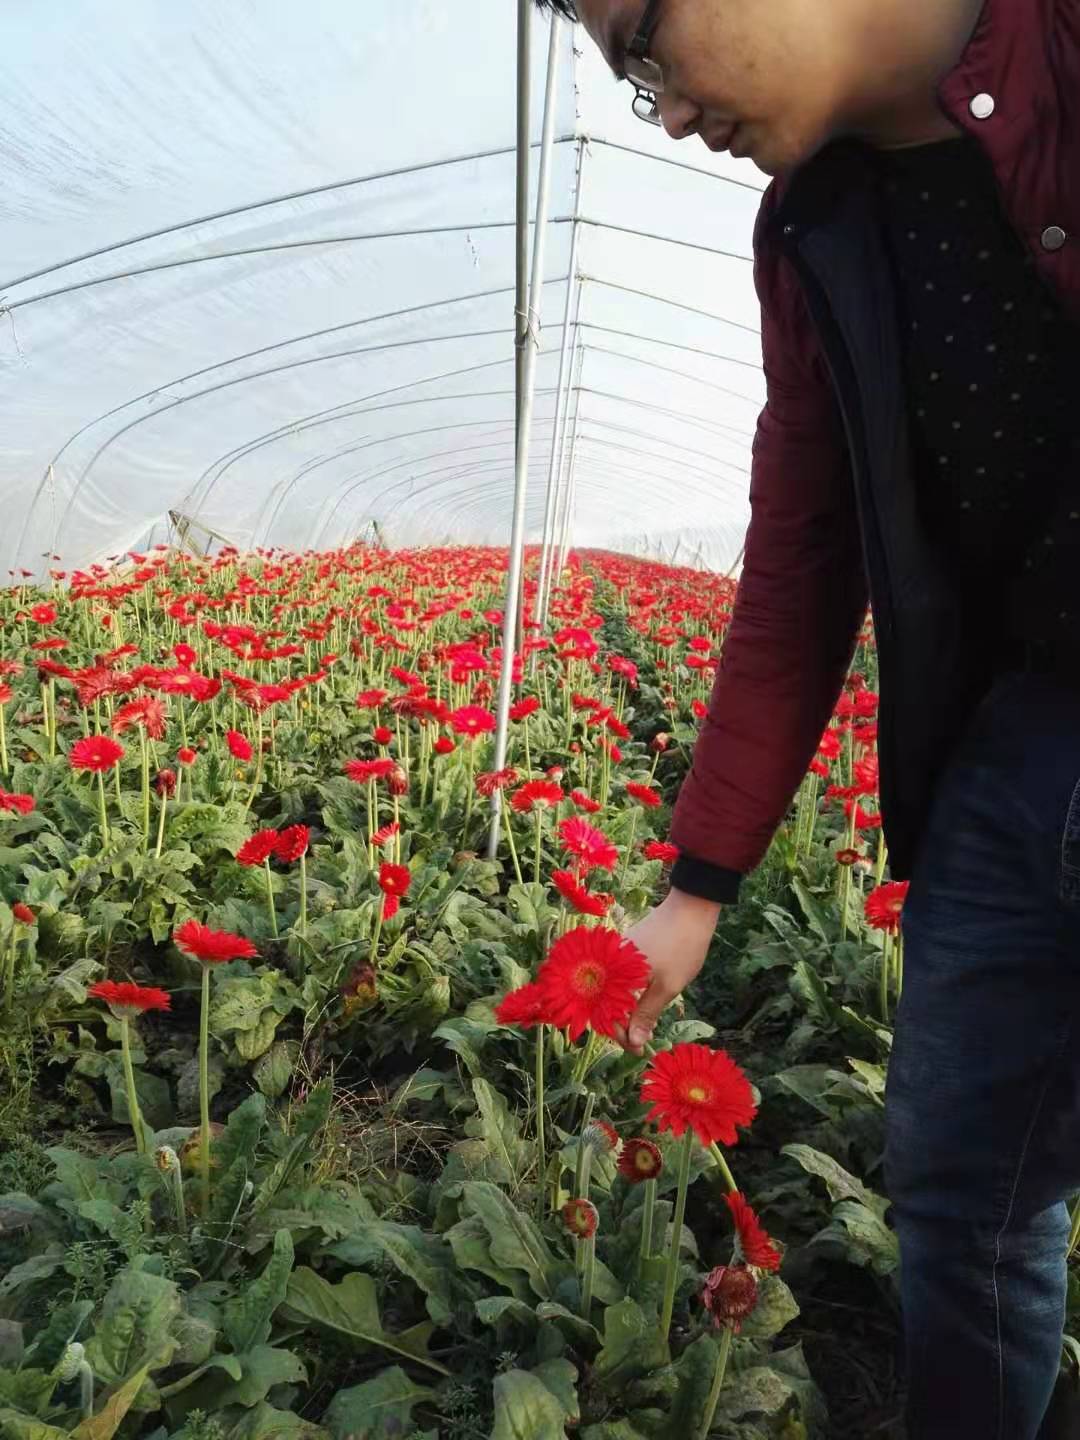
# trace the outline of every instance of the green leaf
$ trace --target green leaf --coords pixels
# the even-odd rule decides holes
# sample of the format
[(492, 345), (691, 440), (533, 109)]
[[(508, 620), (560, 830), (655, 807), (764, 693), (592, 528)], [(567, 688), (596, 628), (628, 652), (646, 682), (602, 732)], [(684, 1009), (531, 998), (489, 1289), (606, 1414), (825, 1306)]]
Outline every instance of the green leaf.
[(531, 1373), (542, 1381), (560, 1403), (562, 1407), (565, 1422), (575, 1426), (580, 1422), (581, 1413), (577, 1390), (578, 1373), (576, 1367), (567, 1358), (557, 1357), (545, 1361), (532, 1369)]
[(610, 1307), (604, 1312), (604, 1345), (594, 1365), (594, 1375), (608, 1384), (621, 1384), (657, 1369), (668, 1363), (670, 1358), (666, 1342), (660, 1334), (657, 1320), (647, 1315), (633, 1299), (628, 1298)]
[(293, 1240), (288, 1230), (282, 1229), (275, 1236), (273, 1255), (261, 1275), (246, 1285), (239, 1295), (227, 1302), (223, 1309), (223, 1332), (236, 1353), (245, 1353), (264, 1343), (269, 1339), (273, 1314), (285, 1298), (294, 1261)]
[(485, 1045), (491, 1034), (498, 1028), (494, 1022), (480, 1021), (463, 1016), (459, 1016), (443, 1022), (434, 1032), (434, 1037), (443, 1040), (449, 1049), (458, 1054), (473, 1077), (482, 1076), (485, 1066), (482, 1054)]
[(253, 1077), (261, 1093), (270, 1099), (276, 1099), (284, 1093), (292, 1076), (295, 1048), (287, 1042), (275, 1042), (261, 1057), (253, 1068)]
[(717, 1341), (709, 1334), (701, 1336), (686, 1349), (674, 1368), (678, 1377), (679, 1384), (671, 1405), (670, 1414), (671, 1434), (679, 1436), (697, 1436), (703, 1432), (706, 1410), (716, 1371), (719, 1352)]
[(162, 1363), (175, 1347), (173, 1331), (181, 1313), (181, 1303), (177, 1286), (171, 1281), (144, 1271), (126, 1270), (116, 1277), (103, 1303), (101, 1318), (86, 1348), (86, 1357), (98, 1381), (111, 1385), (121, 1384), (147, 1363)]
[(811, 1434), (817, 1434), (825, 1422), (825, 1407), (808, 1371), (799, 1345), (771, 1357), (768, 1362), (730, 1375), (720, 1393), (717, 1417), (732, 1423), (754, 1420), (760, 1422), (764, 1419), (803, 1423)]
[(100, 1412), (82, 1421), (71, 1433), (72, 1440), (111, 1440), (122, 1423), (148, 1376), (151, 1368), (151, 1363), (146, 1363), (137, 1371), (118, 1389), (109, 1397)]
[(326, 1411), (324, 1421), (335, 1440), (397, 1440), (414, 1430), (413, 1410), (417, 1405), (435, 1398), (435, 1392), (412, 1381), (400, 1367), (395, 1366), (383, 1371), (371, 1381), (337, 1392)]
[(516, 1369), (497, 1376), (494, 1383), (494, 1424), (489, 1440), (566, 1440), (565, 1407), (539, 1376)]
[(425, 1068), (420, 1069), (400, 1086), (391, 1099), (391, 1108), (395, 1110), (408, 1103), (415, 1101), (431, 1101), (441, 1093), (455, 1095), (460, 1092), (456, 1075), (453, 1071)]
[(820, 902), (809, 890), (801, 878), (796, 875), (791, 878), (792, 889), (798, 900), (809, 929), (821, 941), (828, 943), (829, 938), (824, 911)]
[(390, 1259), (397, 1269), (412, 1280), (424, 1293), (429, 1316), (438, 1327), (448, 1325), (452, 1312), (453, 1251), (444, 1239), (424, 1232), (421, 1228), (385, 1221), (375, 1221), (365, 1226), (361, 1234), (354, 1239), (346, 1238), (330, 1248), (329, 1253), (351, 1265), (362, 1267), (367, 1261), (369, 1248)]
[(9, 1409), (0, 1409), (0, 1437), (4, 1440), (70, 1440), (70, 1433)]
[(231, 1378), (222, 1374), (205, 1377), (198, 1387), (189, 1392), (186, 1398), (186, 1409), (197, 1408), (213, 1413), (235, 1404), (249, 1408), (265, 1400), (270, 1390), (278, 1385), (304, 1383), (307, 1378), (305, 1366), (293, 1352), (261, 1344), (244, 1353), (226, 1358), (235, 1361), (237, 1374)]
[(477, 1077), (471, 1083), (480, 1113), (465, 1123), (466, 1133), (485, 1142), (492, 1164), (489, 1174), (491, 1180), (505, 1185), (517, 1186), (531, 1159), (532, 1147), (522, 1140), (520, 1133), (520, 1123), (510, 1111), (502, 1095), (486, 1080)]
[(292, 1117), (289, 1143), (284, 1152), (260, 1187), (256, 1199), (256, 1210), (263, 1210), (290, 1181), (294, 1173), (304, 1160), (315, 1138), (323, 1132), (328, 1123), (333, 1096), (333, 1085), (328, 1079), (318, 1083), (310, 1092), (305, 1102)]
[(384, 1331), (379, 1315), (375, 1281), (369, 1274), (348, 1273), (339, 1284), (333, 1285), (311, 1269), (302, 1267), (290, 1277), (285, 1303), (288, 1315), (332, 1330), (363, 1346), (377, 1346), (416, 1360), (443, 1375), (450, 1373), (426, 1354), (423, 1341), (431, 1327), (419, 1327), (418, 1331), (396, 1336)]
[(863, 1204), (853, 1201), (842, 1201), (837, 1204), (834, 1211), (834, 1233), (836, 1224), (842, 1227), (846, 1238), (845, 1251), (854, 1263), (871, 1268), (875, 1273), (885, 1276), (893, 1274), (899, 1267), (899, 1244), (897, 1236), (889, 1229), (881, 1215)]
[(887, 1201), (870, 1190), (860, 1181), (851, 1175), (831, 1157), (804, 1144), (790, 1144), (782, 1148), (781, 1154), (794, 1159), (806, 1172), (823, 1180), (833, 1201), (854, 1200), (883, 1217), (887, 1208)]
[(224, 1131), (213, 1144), (212, 1160), (221, 1177), (215, 1184), (212, 1194), (211, 1216), (216, 1221), (228, 1224), (236, 1212), (245, 1185), (254, 1170), (257, 1149), (266, 1124), (266, 1103), (262, 1094), (252, 1094), (231, 1113)]
[(463, 1191), (464, 1207), (479, 1219), (488, 1233), (491, 1256), (496, 1265), (525, 1272), (534, 1293), (542, 1299), (553, 1299), (558, 1282), (572, 1271), (570, 1265), (553, 1254), (537, 1224), (516, 1207), (498, 1187), (486, 1181), (466, 1182)]
[(54, 1244), (45, 1251), (9, 1269), (0, 1279), (0, 1300), (10, 1297), (31, 1286), (54, 1275), (65, 1264), (66, 1252), (62, 1246)]
[(800, 1309), (787, 1284), (776, 1275), (766, 1274), (759, 1279), (757, 1305), (752, 1313), (743, 1323), (741, 1332), (746, 1338), (763, 1340), (771, 1339), (800, 1315)]
[(494, 1327), (506, 1319), (511, 1319), (531, 1331), (535, 1330), (539, 1322), (537, 1311), (528, 1303), (513, 1296), (503, 1295), (477, 1299), (474, 1304), (475, 1313), (482, 1324)]
[(446, 1231), (446, 1239), (450, 1243), (457, 1265), (462, 1269), (475, 1271), (488, 1277), (523, 1302), (528, 1302), (532, 1292), (527, 1279), (521, 1272), (496, 1262), (492, 1254), (492, 1242), (487, 1229), (478, 1216), (469, 1215)]
[(58, 1382), (55, 1373), (36, 1367), (28, 1367), (15, 1371), (0, 1371), (0, 1405), (7, 1406), (29, 1414), (42, 1415), (47, 1412)]
[(281, 1411), (264, 1402), (256, 1406), (227, 1432), (224, 1440), (329, 1440), (329, 1432), (323, 1428), (305, 1420), (291, 1411)]

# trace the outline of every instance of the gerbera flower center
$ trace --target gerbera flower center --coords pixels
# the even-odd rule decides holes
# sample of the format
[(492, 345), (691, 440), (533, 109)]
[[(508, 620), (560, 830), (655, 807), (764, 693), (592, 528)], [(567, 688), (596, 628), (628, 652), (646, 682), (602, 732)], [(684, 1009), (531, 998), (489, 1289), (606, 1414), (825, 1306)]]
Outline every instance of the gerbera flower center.
[(705, 1086), (701, 1084), (692, 1084), (686, 1088), (685, 1095), (686, 1099), (699, 1104), (706, 1103), (710, 1097), (710, 1090)]
[(575, 976), (577, 988), (581, 991), (589, 993), (594, 993), (601, 989), (604, 977), (604, 973), (600, 967), (587, 964), (580, 966)]

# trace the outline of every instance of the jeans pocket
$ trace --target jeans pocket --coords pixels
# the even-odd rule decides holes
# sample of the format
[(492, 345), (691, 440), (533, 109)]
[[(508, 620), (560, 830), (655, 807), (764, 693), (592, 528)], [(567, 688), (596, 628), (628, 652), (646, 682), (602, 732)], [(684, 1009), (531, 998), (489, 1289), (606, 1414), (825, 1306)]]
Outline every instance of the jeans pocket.
[(1066, 903), (1080, 907), (1080, 783), (1078, 783), (1073, 795), (1066, 821), (1062, 845), (1061, 895)]

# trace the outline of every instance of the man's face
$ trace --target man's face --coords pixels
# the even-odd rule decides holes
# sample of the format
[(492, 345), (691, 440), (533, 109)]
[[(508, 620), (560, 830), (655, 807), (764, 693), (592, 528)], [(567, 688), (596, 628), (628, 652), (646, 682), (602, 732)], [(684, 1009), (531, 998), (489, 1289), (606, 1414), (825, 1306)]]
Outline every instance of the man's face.
[[(665, 130), (676, 140), (698, 135), (710, 149), (753, 159), (764, 172), (774, 174), (806, 159), (832, 136), (841, 88), (837, 81), (839, 63), (829, 25), (820, 21), (821, 0), (663, 0), (649, 54), (664, 69), (665, 89), (658, 101)], [(616, 73), (621, 74), (624, 54), (641, 20), (645, 0), (577, 0), (580, 19)]]

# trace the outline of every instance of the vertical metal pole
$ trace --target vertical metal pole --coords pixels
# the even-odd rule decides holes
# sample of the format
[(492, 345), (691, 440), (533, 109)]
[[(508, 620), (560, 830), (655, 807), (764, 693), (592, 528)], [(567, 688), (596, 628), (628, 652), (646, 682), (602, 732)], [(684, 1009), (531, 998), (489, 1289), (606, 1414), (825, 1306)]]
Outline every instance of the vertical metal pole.
[[(546, 242), (558, 74), (558, 52), (562, 21), (556, 14), (551, 19), (532, 267), (524, 327), (519, 309), (518, 320), (520, 383), (517, 395), (518, 417), (516, 440), (514, 504), (502, 636), (502, 661), (497, 706), (497, 721), (494, 769), (505, 768), (517, 632), (517, 602), (522, 580), (528, 466)], [(521, 66), (528, 64), (532, 0), (519, 0), (519, 108), (518, 119), (519, 165), (521, 152), (528, 156), (529, 136), (528, 94), (522, 115)], [(500, 798), (498, 790), (493, 794), (488, 856), (494, 858), (499, 842)], [(528, 226), (527, 190), (523, 215), (519, 212), (518, 225)], [(522, 277), (519, 269), (518, 290), (520, 296)], [(519, 267), (522, 254), (519, 235)]]
[(565, 475), (562, 481), (561, 502), (556, 521), (556, 539), (551, 558), (551, 578), (548, 593), (549, 608), (555, 586), (561, 579), (565, 566), (574, 480), (574, 469), (581, 405), (581, 382), (585, 348), (579, 345), (577, 355), (577, 379), (574, 387), (576, 396), (573, 425), (567, 449)]
[(516, 285), (515, 308), (515, 394), (516, 446), (520, 447), (522, 414), (525, 393), (524, 376), (528, 318), (530, 153), (531, 97), (531, 30), (532, 12), (525, 0), (518, 0), (517, 31), (517, 160), (516, 183)]
[[(580, 288), (577, 271), (586, 141), (583, 137), (579, 142), (574, 220), (572, 230), (556, 396), (539, 573), (539, 584), (536, 617), (542, 625), (546, 617), (550, 582), (551, 554), (555, 531), (555, 509), (566, 437), (565, 417), (569, 410), (570, 394), (569, 376), (572, 370), (571, 345), (571, 320), (575, 289), (580, 310)], [(575, 314), (573, 330), (576, 337), (577, 318)]]

